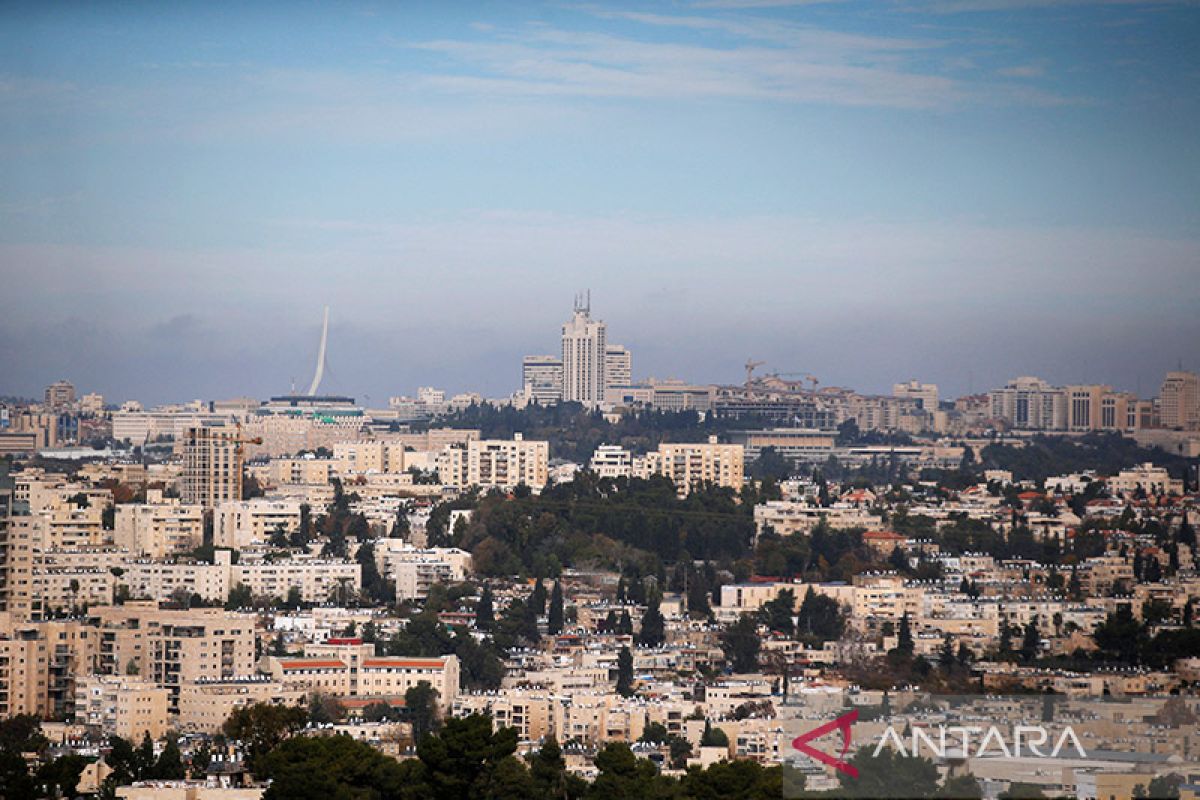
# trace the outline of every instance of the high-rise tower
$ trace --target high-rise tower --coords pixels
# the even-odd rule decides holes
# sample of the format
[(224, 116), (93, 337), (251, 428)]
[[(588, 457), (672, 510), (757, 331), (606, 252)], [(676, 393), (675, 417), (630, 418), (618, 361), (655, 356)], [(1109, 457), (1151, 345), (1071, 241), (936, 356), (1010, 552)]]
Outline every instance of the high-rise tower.
[(564, 401), (581, 403), (590, 408), (598, 407), (605, 400), (606, 325), (601, 321), (593, 320), (590, 316), (590, 291), (576, 296), (573, 317), (562, 328), (562, 396)]

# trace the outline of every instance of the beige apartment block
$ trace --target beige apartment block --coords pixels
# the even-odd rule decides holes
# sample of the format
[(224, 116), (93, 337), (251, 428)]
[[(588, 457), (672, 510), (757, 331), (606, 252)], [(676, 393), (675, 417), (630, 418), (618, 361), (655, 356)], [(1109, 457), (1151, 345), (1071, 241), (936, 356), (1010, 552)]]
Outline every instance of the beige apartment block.
[(241, 549), (254, 544), (265, 544), (278, 528), (290, 533), (298, 529), (300, 522), (300, 502), (293, 500), (280, 500), (264, 498), (256, 498), (248, 500), (225, 501), (217, 505), (214, 514), (214, 546)]
[(153, 681), (170, 690), (172, 711), (177, 708), (179, 689), (184, 682), (205, 678), (219, 679), (251, 674), (254, 670), (256, 616), (210, 608), (195, 608), (188, 610), (158, 609), (156, 603), (131, 603), (120, 606), (108, 606), (92, 610), (92, 618), (100, 631), (100, 673), (112, 675), (135, 674), (141, 678)]
[(272, 486), (293, 485), (323, 485), (328, 483), (333, 469), (333, 463), (331, 459), (320, 459), (312, 457), (301, 457), (299, 458), (273, 458), (270, 463), (269, 480)]
[(77, 620), (31, 623), (12, 622), (6, 615), (0, 614), (0, 718), (23, 713), (33, 714), (50, 719), (64, 719), (70, 715), (74, 701), (74, 681), (77, 675), (91, 672), (97, 663), (99, 640), (95, 630)]
[(456, 548), (417, 548), (400, 539), (380, 539), (375, 543), (375, 555), (377, 567), (382, 575), (394, 581), (398, 600), (425, 598), (431, 586), (437, 583), (457, 583), (468, 578), (472, 570), (472, 558), (470, 553)]
[(180, 731), (213, 734), (219, 733), (224, 722), (238, 709), (260, 703), (296, 706), (304, 705), (308, 694), (302, 689), (288, 688), (281, 682), (259, 674), (214, 680), (206, 679), (191, 680), (180, 684), (177, 724)]
[(174, 500), (151, 504), (125, 504), (116, 506), (114, 543), (134, 555), (161, 558), (191, 551), (203, 542), (203, 508), (200, 504), (184, 505)]
[(744, 447), (739, 444), (719, 444), (714, 435), (705, 443), (661, 443), (658, 450), (647, 455), (645, 470), (652, 474), (661, 474), (671, 479), (682, 496), (706, 482), (740, 491), (744, 481)]
[(156, 683), (124, 677), (98, 676), (79, 676), (75, 688), (75, 721), (108, 735), (115, 735), (137, 742), (148, 733), (152, 740), (159, 740), (170, 727), (169, 717), (170, 691)]
[(180, 483), (180, 497), (184, 504), (214, 508), (224, 502), (242, 500), (243, 456), (240, 431), (237, 427), (190, 427), (184, 430), (180, 443), (183, 467)]
[(547, 441), (526, 441), (519, 432), (512, 440), (471, 440), (463, 447), (449, 447), (438, 454), (436, 464), (441, 484), (456, 488), (478, 487), (511, 490), (523, 484), (538, 492), (548, 481), (549, 450)]

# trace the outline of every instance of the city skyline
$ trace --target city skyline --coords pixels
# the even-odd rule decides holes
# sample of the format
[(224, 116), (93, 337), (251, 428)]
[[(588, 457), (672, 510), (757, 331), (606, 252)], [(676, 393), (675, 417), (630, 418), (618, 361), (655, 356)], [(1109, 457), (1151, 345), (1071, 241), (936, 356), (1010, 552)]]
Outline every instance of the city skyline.
[(321, 305), (333, 306), (328, 386), (375, 398), (424, 383), (503, 396), (515, 388), (521, 355), (543, 350), (572, 291), (590, 285), (614, 337), (638, 354), (637, 375), (737, 383), (747, 357), (871, 392), (912, 377), (939, 383), (949, 397), (1032, 373), (1058, 383), (1099, 381), (1147, 395), (1169, 369), (1200, 364), (1198, 200), (1195, 8), (1170, 4), (919, 3), (882, 5), (713, 3), (649, 6), (465, 5), (448, 14), (420, 8), (304, 7), (273, 26), (271, 13), (180, 4), (170, 12), (10, 5), (0, 37), (0, 173), (7, 190), (0, 212), (0, 392), (29, 395), (62, 375), (107, 394), (161, 402), (191, 397), (281, 393), (310, 374)]

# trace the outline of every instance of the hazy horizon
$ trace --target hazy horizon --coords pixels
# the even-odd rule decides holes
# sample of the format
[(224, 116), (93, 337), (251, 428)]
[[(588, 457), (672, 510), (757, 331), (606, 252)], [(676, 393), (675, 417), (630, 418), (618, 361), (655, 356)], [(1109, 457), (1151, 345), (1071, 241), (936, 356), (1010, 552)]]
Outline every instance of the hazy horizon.
[(575, 291), (591, 287), (593, 312), (633, 354), (634, 376), (740, 384), (748, 356), (768, 362), (761, 371), (812, 373), (824, 384), (881, 394), (910, 377), (939, 384), (946, 398), (996, 387), (1021, 374), (1057, 383), (1106, 383), (1150, 398), (1169, 369), (1200, 367), (1200, 12), (1192, 3), (1095, 3), (1054, 0), (930, 0), (862, 5), (762, 0), (683, 0), (652, 4), (301, 5), (122, 7), (7, 4), (0, 20), (0, 395), (36, 396), (59, 377), (114, 401), (166, 402), (280, 394), (311, 380), (323, 304), (332, 307), (328, 367), (322, 389), (378, 406), (423, 384), (502, 397), (519, 388), (521, 356), (554, 352)]

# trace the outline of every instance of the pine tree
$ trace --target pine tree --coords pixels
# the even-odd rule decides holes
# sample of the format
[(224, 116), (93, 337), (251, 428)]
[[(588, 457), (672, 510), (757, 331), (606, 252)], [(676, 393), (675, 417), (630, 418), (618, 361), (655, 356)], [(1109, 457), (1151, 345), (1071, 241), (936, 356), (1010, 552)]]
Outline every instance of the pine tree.
[(905, 612), (902, 617), (899, 628), (897, 645), (896, 650), (899, 655), (907, 657), (911, 657), (914, 651), (914, 641), (912, 636), (910, 624), (907, 612)]
[(626, 596), (626, 587), (624, 575), (622, 574), (619, 578), (616, 593), (616, 602), (621, 603), (625, 603), (627, 599)]
[(556, 635), (562, 632), (564, 621), (564, 598), (560, 580), (555, 582), (550, 599), (548, 618), (548, 625), (547, 630), (550, 635)]
[(530, 596), (529, 603), (534, 612), (537, 616), (541, 616), (546, 613), (547, 593), (542, 579), (538, 578)]
[(628, 647), (622, 647), (618, 654), (617, 665), (617, 670), (616, 691), (623, 696), (628, 697), (633, 694), (633, 664), (632, 655)]
[(477, 628), (484, 631), (491, 630), (495, 623), (493, 595), (489, 585), (485, 584), (480, 594), (480, 597), (476, 605), (475, 612), (476, 617), (475, 622)]
[(661, 596), (655, 590), (648, 599), (646, 611), (643, 615), (638, 640), (643, 646), (652, 647), (661, 646), (665, 640), (665, 621), (660, 609)]

